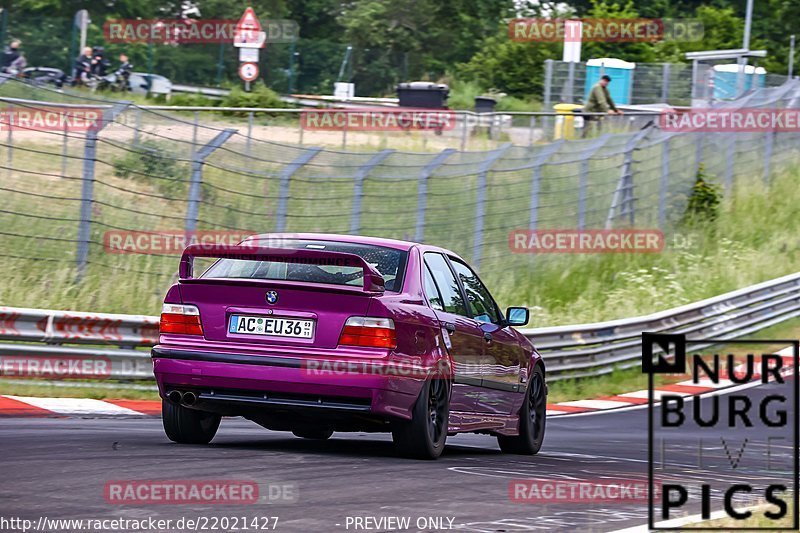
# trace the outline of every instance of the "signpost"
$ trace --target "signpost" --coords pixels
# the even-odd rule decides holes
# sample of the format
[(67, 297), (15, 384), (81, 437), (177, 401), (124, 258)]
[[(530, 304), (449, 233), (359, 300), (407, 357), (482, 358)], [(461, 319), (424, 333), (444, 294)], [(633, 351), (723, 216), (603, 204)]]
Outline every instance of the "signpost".
[(264, 47), (266, 39), (266, 33), (262, 31), (261, 25), (252, 8), (247, 7), (237, 25), (234, 34), (234, 46), (239, 48), (239, 58), (240, 62), (239, 73), (240, 78), (245, 82), (245, 90), (249, 91), (251, 82), (258, 78), (259, 72), (258, 64), (259, 56), (259, 49)]
[(249, 62), (240, 62), (239, 73), (240, 77), (246, 84), (246, 89), (249, 90), (249, 84), (253, 81), (258, 78), (259, 70), (257, 63)]
[(565, 95), (564, 93), (565, 101), (571, 103), (573, 100), (573, 88), (575, 77), (575, 65), (580, 62), (583, 23), (579, 20), (566, 20), (564, 23), (564, 34), (563, 61), (568, 63), (568, 76)]

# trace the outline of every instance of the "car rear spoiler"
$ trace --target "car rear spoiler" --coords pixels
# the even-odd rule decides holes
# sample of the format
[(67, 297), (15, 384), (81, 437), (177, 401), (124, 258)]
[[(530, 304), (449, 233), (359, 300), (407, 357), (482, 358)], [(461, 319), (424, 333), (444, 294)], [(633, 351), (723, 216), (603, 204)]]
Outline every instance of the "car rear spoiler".
[(341, 266), (358, 267), (364, 270), (363, 282), (363, 292), (385, 292), (384, 278), (375, 268), (358, 255), (349, 253), (324, 250), (259, 247), (250, 244), (238, 245), (216, 245), (192, 244), (185, 249), (180, 260), (179, 273), (180, 279), (193, 279), (193, 258), (200, 257), (221, 258), (278, 262), (325, 266)]

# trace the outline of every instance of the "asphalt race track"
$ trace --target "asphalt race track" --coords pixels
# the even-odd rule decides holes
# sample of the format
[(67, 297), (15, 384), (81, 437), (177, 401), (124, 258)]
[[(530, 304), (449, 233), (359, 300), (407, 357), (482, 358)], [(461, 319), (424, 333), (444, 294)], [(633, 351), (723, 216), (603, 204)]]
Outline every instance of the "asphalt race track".
[[(480, 434), (451, 437), (440, 461), (414, 461), (396, 457), (388, 435), (336, 434), (327, 442), (304, 441), (287, 433), (269, 432), (241, 418), (225, 420), (211, 446), (187, 446), (170, 443), (162, 432), (160, 419), (50, 419), (50, 418), (0, 418), (0, 473), (5, 481), (0, 489), (0, 515), (38, 520), (43, 514), (49, 518), (179, 518), (200, 516), (278, 517), (276, 531), (328, 532), (366, 530), (354, 528), (353, 517), (410, 516), (411, 530), (439, 530), (447, 526), (447, 518), (454, 519), (452, 527), (461, 531), (611, 531), (647, 523), (647, 505), (604, 503), (594, 505), (564, 503), (543, 505), (510, 501), (509, 481), (518, 479), (574, 477), (579, 479), (647, 479), (647, 409), (549, 419), (544, 450), (536, 457), (501, 455), (494, 438)], [(110, 480), (252, 479), (260, 484), (290, 484), (296, 490), (295, 501), (246, 505), (110, 505), (104, 498), (104, 486)], [(691, 454), (691, 427), (670, 434), (671, 441), (686, 439), (686, 457), (672, 458), (685, 464), (684, 479), (729, 480), (730, 475), (713, 467), (699, 467)], [(765, 476), (757, 448), (747, 448), (734, 478), (744, 481)], [(755, 403), (779, 386), (761, 385), (745, 392)], [(444, 517), (444, 527), (416, 528), (417, 518)], [(781, 449), (789, 457), (793, 448), (791, 430), (787, 429), (784, 444), (771, 452), (775, 461)], [(732, 433), (730, 448), (737, 451), (746, 432)], [(724, 453), (719, 445), (706, 448), (707, 458)], [(699, 505), (686, 509), (693, 514), (699, 512)], [(712, 510), (722, 508), (717, 499)]]

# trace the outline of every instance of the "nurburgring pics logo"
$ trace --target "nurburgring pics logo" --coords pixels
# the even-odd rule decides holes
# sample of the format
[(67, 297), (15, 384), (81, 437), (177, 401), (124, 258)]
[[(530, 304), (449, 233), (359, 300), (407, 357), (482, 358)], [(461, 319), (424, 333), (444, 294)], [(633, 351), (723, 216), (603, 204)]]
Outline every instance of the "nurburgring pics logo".
[(519, 229), (511, 231), (509, 235), (509, 247), (512, 253), (530, 253), (534, 254), (557, 253), (650, 253), (661, 252), (664, 247), (664, 235), (662, 231), (654, 229), (584, 230), (570, 229), (555, 229), (525, 230)]
[[(524, 42), (651, 42), (667, 41), (684, 42), (696, 42), (702, 40), (704, 32), (702, 20), (697, 19), (605, 19), (597, 18), (575, 19), (521, 18), (509, 21), (508, 33), (510, 40)], [(564, 24), (567, 22), (579, 22), (582, 24)]]
[[(792, 519), (795, 531), (800, 525), (798, 494), (800, 475), (798, 468), (798, 429), (796, 416), (800, 394), (798, 379), (799, 342), (795, 340), (726, 340), (709, 338), (688, 340), (683, 334), (646, 333), (642, 334), (642, 368), (649, 380), (648, 423), (649, 526), (651, 530), (677, 529), (668, 522), (677, 515), (699, 513), (703, 521), (710, 520), (715, 503), (733, 523), (712, 527), (701, 521), (696, 528), (682, 523), (681, 530), (736, 529), (761, 530), (787, 529), (785, 520)], [(654, 374), (683, 374), (687, 372), (692, 376), (691, 382), (679, 382), (672, 392), (660, 393), (661, 408), (655, 408)], [(783, 348), (777, 352), (754, 355), (752, 348), (765, 346)], [(691, 397), (691, 388), (714, 389), (714, 393)], [(654, 484), (656, 468), (661, 479), (669, 478), (657, 493)], [(707, 346), (724, 346), (730, 353), (721, 355)], [(736, 346), (744, 347), (746, 355), (732, 353)], [(746, 521), (758, 518), (758, 528)]]
[(709, 132), (800, 132), (800, 109), (778, 108), (773, 109), (761, 108), (741, 108), (737, 109), (715, 108), (694, 108), (686, 112), (670, 112), (659, 115), (658, 120), (658, 126), (665, 131), (676, 132), (690, 132), (694, 131)]
[(334, 109), (306, 110), (301, 113), (301, 128), (312, 130), (335, 131), (347, 130), (352, 131), (418, 131), (431, 130), (435, 131), (452, 130), (456, 125), (456, 115), (452, 111), (446, 110), (418, 109), (414, 108), (390, 109)]

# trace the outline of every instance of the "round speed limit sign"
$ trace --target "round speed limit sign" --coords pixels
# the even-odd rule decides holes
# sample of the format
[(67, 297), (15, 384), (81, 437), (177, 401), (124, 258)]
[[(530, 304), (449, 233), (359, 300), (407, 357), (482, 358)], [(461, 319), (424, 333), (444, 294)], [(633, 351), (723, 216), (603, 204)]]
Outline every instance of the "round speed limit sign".
[(257, 64), (252, 62), (245, 62), (240, 64), (239, 71), (240, 78), (244, 81), (249, 82), (253, 81), (258, 78), (259, 73), (259, 69)]

